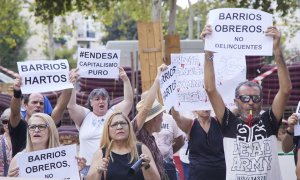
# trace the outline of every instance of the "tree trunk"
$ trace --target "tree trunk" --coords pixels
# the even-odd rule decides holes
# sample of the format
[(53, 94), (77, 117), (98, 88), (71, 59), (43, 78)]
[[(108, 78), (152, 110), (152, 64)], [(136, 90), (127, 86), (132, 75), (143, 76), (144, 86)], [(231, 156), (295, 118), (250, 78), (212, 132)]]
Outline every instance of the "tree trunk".
[(161, 0), (152, 0), (152, 21), (160, 21), (161, 19)]
[(53, 21), (49, 21), (48, 24), (48, 52), (49, 58), (50, 60), (54, 60), (55, 53), (54, 50), (54, 46), (53, 31)]
[(193, 39), (193, 21), (194, 15), (191, 2), (189, 1), (191, 0), (188, 0), (189, 6), (189, 13), (188, 28), (188, 39)]
[(169, 0), (170, 6), (169, 22), (168, 31), (168, 35), (173, 35), (175, 34), (176, 26), (176, 8), (177, 10), (176, 0)]

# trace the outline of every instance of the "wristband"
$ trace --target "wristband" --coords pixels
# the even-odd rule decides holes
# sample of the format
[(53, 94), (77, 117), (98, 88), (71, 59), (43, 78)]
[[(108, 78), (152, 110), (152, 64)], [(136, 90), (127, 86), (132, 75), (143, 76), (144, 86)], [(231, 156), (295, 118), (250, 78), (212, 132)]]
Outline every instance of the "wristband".
[(292, 133), (287, 130), (286, 129), (286, 133), (291, 136), (294, 136), (294, 133)]
[(21, 98), (22, 93), (21, 90), (15, 90), (14, 88), (13, 93), (14, 98), (18, 98), (17, 99)]

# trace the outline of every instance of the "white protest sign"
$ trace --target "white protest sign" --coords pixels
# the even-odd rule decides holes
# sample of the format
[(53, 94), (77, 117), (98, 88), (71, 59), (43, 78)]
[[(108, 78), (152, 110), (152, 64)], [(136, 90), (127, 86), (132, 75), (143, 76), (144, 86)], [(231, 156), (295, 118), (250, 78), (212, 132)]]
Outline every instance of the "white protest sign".
[(299, 100), (298, 105), (296, 111), (296, 113), (298, 117), (298, 125), (297, 123), (294, 127), (294, 136), (300, 136), (300, 102)]
[(44, 178), (71, 180), (79, 180), (79, 171), (77, 161), (75, 157), (77, 153), (76, 146), (74, 143), (73, 145), (63, 146), (55, 148), (47, 149), (38, 151), (22, 153), (17, 155), (17, 163), (20, 171), (20, 177)]
[(212, 34), (206, 37), (205, 38), (205, 50), (222, 53), (237, 53), (245, 55), (260, 55), (271, 56), (273, 48), (273, 38), (265, 35), (265, 32), (269, 26), (272, 26), (272, 14), (267, 13), (262, 11), (252, 9), (232, 8), (223, 8), (219, 9), (215, 9), (210, 11), (208, 17), (208, 24), (212, 26)]
[(171, 54), (171, 64), (176, 66), (176, 90), (177, 96), (174, 107), (178, 111), (191, 111), (196, 110), (203, 109), (207, 108), (208, 97), (203, 87), (204, 75), (204, 54), (200, 53), (188, 53), (186, 54)]
[(93, 49), (79, 48), (78, 51), (78, 57), (77, 66), (79, 69), (79, 73), (81, 77), (90, 78), (101, 78), (118, 79), (119, 73), (119, 69), (118, 69), (120, 62), (120, 50), (97, 50)]
[(22, 77), (22, 83), (21, 90), (23, 94), (54, 91), (66, 89), (73, 88), (73, 84), (69, 82), (69, 65), (67, 60), (55, 60), (51, 61), (47, 60), (42, 60), (38, 61), (17, 62), (19, 75)]
[(160, 78), (160, 89), (162, 96), (164, 104), (164, 106), (166, 110), (168, 113), (173, 106), (174, 99), (176, 99), (176, 78), (175, 76), (176, 66), (172, 65), (170, 65), (166, 70), (162, 72), (162, 74)]
[[(173, 101), (174, 108), (178, 111), (208, 110), (212, 110), (211, 104), (204, 88), (204, 54), (171, 54), (171, 58), (172, 64), (177, 66), (176, 73), (176, 97)], [(235, 89), (239, 83), (246, 80), (246, 63), (245, 56), (241, 55), (233, 54), (223, 54), (215, 53), (214, 61), (214, 65), (216, 80), (216, 86), (218, 90), (222, 97), (225, 104), (228, 108), (235, 108), (234, 100), (235, 96)]]
[(240, 83), (246, 81), (246, 61), (245, 56), (238, 54), (233, 54), (215, 53), (214, 56), (214, 68), (216, 80), (216, 86), (218, 90), (218, 91), (221, 95), (224, 102), (227, 108), (232, 109), (236, 108), (234, 101), (235, 97), (235, 89), (238, 85)]

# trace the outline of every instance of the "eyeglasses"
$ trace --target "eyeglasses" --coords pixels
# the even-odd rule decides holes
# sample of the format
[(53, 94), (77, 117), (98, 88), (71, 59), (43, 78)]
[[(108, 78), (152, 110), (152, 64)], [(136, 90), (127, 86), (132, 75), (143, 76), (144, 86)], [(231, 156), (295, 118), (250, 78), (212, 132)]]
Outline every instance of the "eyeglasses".
[(122, 128), (127, 127), (128, 123), (129, 122), (120, 121), (118, 122), (116, 122), (110, 125), (111, 128), (117, 128), (119, 124)]
[(8, 124), (9, 120), (7, 119), (3, 119), (2, 122), (2, 124)]
[(241, 95), (237, 98), (239, 99), (244, 103), (246, 103), (250, 101), (251, 98), (254, 103), (258, 103), (261, 102), (262, 99), (260, 95)]
[(44, 131), (48, 126), (48, 124), (40, 124), (38, 125), (29, 125), (28, 127), (29, 131), (35, 131), (37, 127), (39, 131)]

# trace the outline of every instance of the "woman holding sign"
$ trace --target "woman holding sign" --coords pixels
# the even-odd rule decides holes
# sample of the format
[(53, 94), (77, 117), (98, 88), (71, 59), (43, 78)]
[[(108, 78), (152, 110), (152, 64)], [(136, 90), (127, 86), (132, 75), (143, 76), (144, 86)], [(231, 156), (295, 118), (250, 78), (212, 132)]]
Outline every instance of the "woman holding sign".
[(194, 112), (197, 118), (193, 120), (180, 115), (173, 107), (171, 110), (172, 115), (180, 129), (186, 133), (189, 139), (188, 149), (189, 151), (189, 161), (190, 161), (188, 174), (189, 180), (199, 180), (203, 179), (216, 180), (225, 180), (226, 176), (226, 170), (224, 153), (223, 144), (223, 139), (222, 134), (220, 129), (220, 125), (216, 119), (210, 116), (211, 112), (210, 110), (199, 110)]
[(80, 152), (80, 156), (81, 156), (87, 159), (87, 166), (82, 173), (86, 175), (94, 153), (96, 152), (99, 146), (100, 141), (102, 134), (104, 121), (108, 115), (117, 110), (122, 112), (127, 116), (131, 110), (133, 102), (133, 93), (131, 84), (129, 79), (126, 73), (123, 68), (119, 67), (119, 77), (123, 80), (124, 86), (124, 100), (118, 104), (112, 107), (109, 107), (110, 98), (108, 92), (103, 88), (95, 89), (90, 93), (88, 98), (86, 107), (81, 106), (76, 103), (76, 92), (74, 87), (71, 98), (69, 102), (68, 107), (69, 113), (71, 118), (74, 122), (79, 128)]
[[(26, 147), (24, 151), (20, 152), (13, 158), (9, 167), (8, 176), (12, 177), (16, 177), (19, 176), (19, 168), (17, 165), (17, 156), (25, 152), (30, 152), (42, 150), (52, 148), (59, 147), (60, 145), (58, 131), (55, 124), (53, 120), (49, 115), (42, 113), (34, 113), (28, 121), (27, 142)], [(78, 164), (81, 170), (85, 165), (85, 159), (81, 158), (77, 158), (77, 159)], [(47, 154), (47, 156), (43, 156), (43, 158), (50, 158), (54, 156), (53, 154)], [(37, 170), (32, 169), (33, 172)], [(40, 165), (38, 168), (41, 169)], [(43, 168), (47, 168), (46, 166)], [(37, 159), (32, 159), (35, 160)]]
[(150, 151), (146, 146), (142, 144), (137, 142), (132, 126), (128, 117), (121, 112), (115, 112), (105, 121), (104, 126), (100, 149), (97, 150), (92, 160), (91, 167), (88, 174), (85, 178), (87, 180), (113, 179), (132, 180), (141, 180), (145, 179), (154, 180), (160, 179), (160, 176)]

